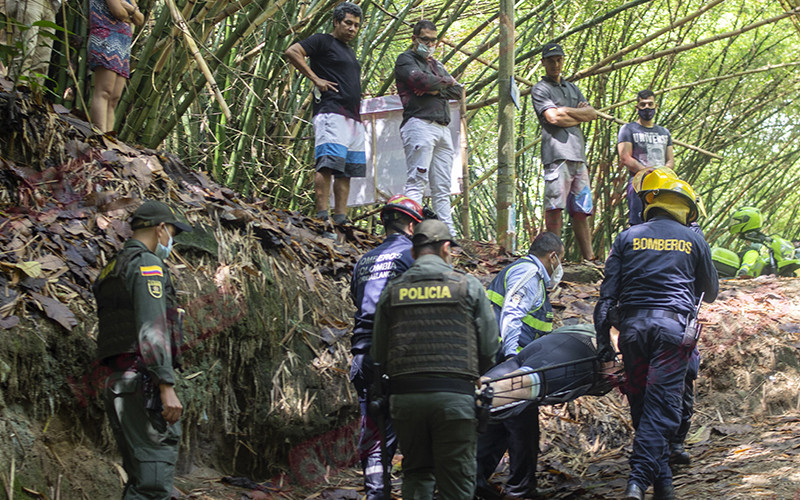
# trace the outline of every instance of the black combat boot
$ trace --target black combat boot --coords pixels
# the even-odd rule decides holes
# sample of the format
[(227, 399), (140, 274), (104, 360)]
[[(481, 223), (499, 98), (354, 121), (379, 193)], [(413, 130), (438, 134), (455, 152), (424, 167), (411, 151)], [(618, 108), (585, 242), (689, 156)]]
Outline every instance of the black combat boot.
[(627, 488), (623, 497), (624, 500), (644, 500), (645, 496), (644, 489), (635, 483), (629, 483)]
[(682, 444), (671, 444), (670, 447), (669, 465), (689, 465), (691, 462), (691, 457), (687, 451), (686, 452)]
[(674, 487), (671, 481), (663, 483), (658, 483), (654, 484), (654, 493), (653, 500), (675, 500), (675, 494)]

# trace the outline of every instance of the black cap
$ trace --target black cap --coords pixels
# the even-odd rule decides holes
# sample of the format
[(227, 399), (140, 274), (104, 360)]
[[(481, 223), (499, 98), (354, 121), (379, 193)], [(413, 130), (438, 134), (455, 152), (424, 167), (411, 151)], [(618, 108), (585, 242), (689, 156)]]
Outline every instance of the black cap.
[(170, 206), (162, 202), (153, 200), (147, 200), (132, 215), (131, 227), (135, 230), (155, 226), (161, 223), (166, 223), (174, 225), (179, 232), (184, 231), (188, 232), (192, 231), (192, 227), (186, 223), (179, 220), (178, 216)]
[(562, 48), (559, 44), (555, 43), (548, 43), (543, 46), (541, 58), (545, 58), (553, 56), (563, 56), (565, 55)]
[(412, 239), (414, 247), (419, 247), (444, 241), (450, 241), (452, 246), (459, 246), (450, 233), (449, 229), (445, 223), (439, 220), (433, 219), (426, 219), (416, 225)]

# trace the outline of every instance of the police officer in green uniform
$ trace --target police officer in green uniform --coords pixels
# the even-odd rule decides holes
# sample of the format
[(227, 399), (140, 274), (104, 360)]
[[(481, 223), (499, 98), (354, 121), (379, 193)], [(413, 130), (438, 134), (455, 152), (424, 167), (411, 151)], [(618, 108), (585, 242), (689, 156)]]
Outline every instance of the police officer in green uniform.
[(454, 243), (446, 225), (438, 220), (425, 220), (416, 226), (412, 240), (415, 262), (405, 273), (388, 284), (377, 306), (371, 353), (375, 361), (389, 377), (391, 417), (403, 455), (403, 499), (432, 499), (435, 485), (440, 499), (472, 499), (475, 487), (477, 427), (475, 397), (476, 379), (492, 365), (499, 346), (497, 324), (491, 307), (479, 280), (451, 268), (449, 251)]
[(169, 257), (173, 244), (173, 237), (181, 231), (190, 231), (191, 227), (180, 221), (169, 205), (156, 201), (145, 201), (133, 214), (131, 224), (133, 235), (124, 245), (122, 250), (105, 266), (93, 287), (98, 307), (99, 328), (97, 358), (111, 370), (104, 386), (104, 398), (110, 423), (121, 452), (128, 480), (123, 491), (123, 499), (171, 499), (174, 472), (181, 430), (178, 420), (182, 411), (182, 405), (174, 389), (174, 368), (179, 366), (180, 324), (183, 310), (177, 307), (175, 291), (163, 260)]

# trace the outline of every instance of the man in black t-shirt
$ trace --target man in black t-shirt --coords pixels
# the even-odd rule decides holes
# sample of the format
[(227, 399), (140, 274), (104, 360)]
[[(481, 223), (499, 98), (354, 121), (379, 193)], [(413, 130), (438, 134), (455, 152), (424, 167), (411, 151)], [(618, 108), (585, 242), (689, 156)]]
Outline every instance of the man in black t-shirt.
[(346, 211), (351, 177), (365, 177), (366, 159), (364, 149), (364, 131), (360, 117), (361, 86), (360, 81), (360, 65), (353, 50), (348, 44), (355, 39), (361, 24), (362, 12), (358, 5), (344, 1), (333, 10), (333, 31), (329, 34), (316, 34), (289, 47), (285, 52), (288, 61), (314, 84), (313, 122), (315, 133), (315, 150), (316, 166), (315, 189), (317, 216), (324, 220), (328, 220), (331, 178), (334, 177), (334, 205), (333, 222), (339, 224), (346, 223)]

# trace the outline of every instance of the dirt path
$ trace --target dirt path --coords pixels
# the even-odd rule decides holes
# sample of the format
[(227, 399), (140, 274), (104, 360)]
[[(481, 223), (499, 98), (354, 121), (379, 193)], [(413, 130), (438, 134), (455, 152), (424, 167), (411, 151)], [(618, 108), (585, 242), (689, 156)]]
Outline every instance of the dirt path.
[[(689, 441), (687, 448), (693, 457), (693, 464), (675, 469), (674, 479), (678, 498), (690, 499), (713, 498), (729, 500), (767, 499), (784, 500), (800, 500), (800, 412), (795, 411), (782, 416), (774, 416), (756, 420), (746, 417), (724, 423), (713, 420), (702, 423)], [(545, 449), (539, 461), (539, 486), (546, 499), (618, 499), (624, 490), (627, 473), (628, 446), (590, 456), (587, 450), (586, 461), (575, 455), (574, 460), (580, 462), (576, 468), (565, 460), (563, 450)], [(185, 487), (191, 498), (203, 499), (288, 498), (358, 499), (362, 497), (360, 472), (355, 468), (348, 468), (333, 475), (317, 488), (308, 489), (270, 486), (265, 493), (252, 489), (227, 486), (219, 482), (220, 477), (209, 471), (178, 479), (178, 483)], [(401, 476), (395, 473), (393, 496), (400, 499)], [(502, 463), (494, 479), (501, 482), (506, 464)], [(553, 446), (553, 442), (546, 437), (542, 440), (544, 447)], [(580, 452), (573, 449), (572, 456)]]
[[(734, 500), (757, 499), (800, 500), (800, 301), (800, 279), (761, 278), (756, 280), (723, 282), (719, 300), (704, 311), (700, 318), (706, 323), (701, 346), (700, 375), (697, 384), (696, 411), (686, 448), (694, 458), (692, 464), (674, 470), (677, 498)], [(539, 486), (546, 499), (618, 499), (624, 490), (628, 471), (627, 459), (633, 434), (626, 400), (617, 391), (600, 398), (585, 397), (568, 404), (542, 408), (540, 420), (542, 428), (541, 453), (539, 463)], [(356, 499), (362, 497), (360, 472), (354, 467), (339, 469), (329, 466), (316, 486), (306, 488), (270, 483), (261, 491), (225, 486), (217, 482), (220, 477), (209, 470), (204, 483), (192, 477), (179, 480), (186, 486), (194, 486), (192, 498), (218, 499), (265, 498), (301, 498)], [(597, 292), (595, 286), (567, 283), (555, 303), (561, 321), (573, 318), (586, 322), (592, 308), (581, 306)], [(400, 498), (401, 473), (394, 474), (394, 498)], [(502, 463), (492, 480), (502, 482), (506, 465)]]

